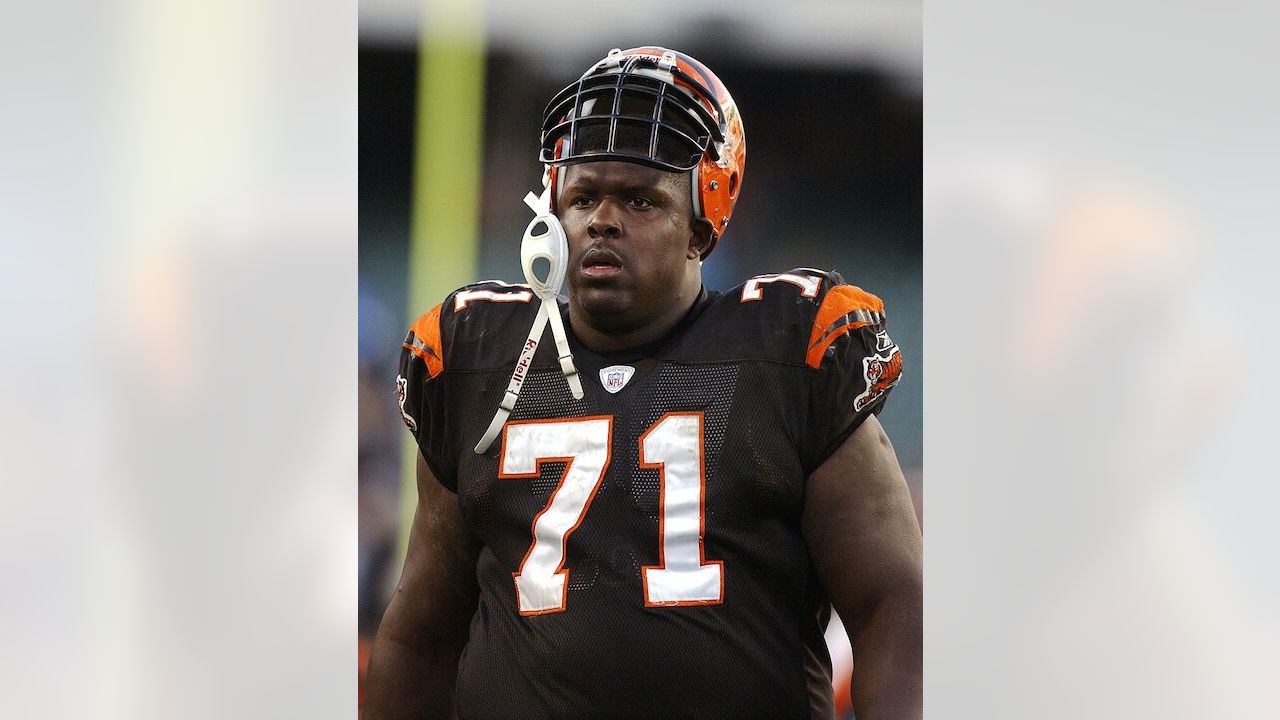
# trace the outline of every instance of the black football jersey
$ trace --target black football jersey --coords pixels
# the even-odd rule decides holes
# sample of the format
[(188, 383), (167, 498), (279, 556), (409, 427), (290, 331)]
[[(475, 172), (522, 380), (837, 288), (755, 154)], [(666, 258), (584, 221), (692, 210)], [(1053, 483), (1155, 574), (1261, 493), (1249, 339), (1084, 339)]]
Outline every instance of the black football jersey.
[(549, 338), (537, 348), (518, 401), (498, 440), (482, 455), (472, 450), (495, 414), (540, 303), (527, 286), (485, 282), (460, 289), (416, 322), (405, 341), (397, 389), (405, 422), (439, 481), (456, 493), (465, 522), (483, 544), (476, 571), (481, 595), (460, 664), (456, 699), (460, 718), (830, 718), (833, 714), (830, 661), (823, 636), (830, 608), (799, 529), (806, 479), (868, 415), (878, 411), (901, 373), (902, 354), (886, 333), (881, 300), (825, 271), (798, 269), (752, 279), (727, 293), (705, 292), (668, 336), (645, 347), (622, 353), (596, 354), (575, 341), (564, 302), (560, 305), (586, 395), (573, 399)]

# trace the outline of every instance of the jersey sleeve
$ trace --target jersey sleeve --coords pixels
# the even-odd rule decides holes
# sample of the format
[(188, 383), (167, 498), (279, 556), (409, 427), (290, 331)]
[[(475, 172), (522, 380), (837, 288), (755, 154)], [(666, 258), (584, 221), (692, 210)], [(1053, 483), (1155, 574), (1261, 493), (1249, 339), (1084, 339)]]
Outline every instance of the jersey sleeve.
[(414, 321), (402, 344), (399, 373), (396, 379), (396, 394), (402, 419), (432, 471), (442, 484), (451, 489), (456, 487), (456, 479), (450, 469), (457, 466), (448, 457), (446, 394), (442, 377), (445, 367), (445, 356), (442, 339), (442, 305), (438, 305)]
[(810, 460), (809, 466), (814, 469), (829, 457), (852, 432), (869, 416), (880, 412), (891, 389), (900, 379), (903, 363), (901, 351), (888, 334), (884, 304), (879, 298), (855, 286), (845, 284), (838, 274), (831, 273), (809, 333), (805, 362), (812, 369), (806, 455)]
[[(403, 421), (433, 473), (446, 488), (456, 492), (458, 468), (464, 453), (470, 453), (480, 435), (465, 427), (468, 420), (475, 421), (478, 398), (476, 383), (465, 380), (494, 369), (511, 372), (536, 308), (532, 302), (534, 295), (527, 285), (484, 281), (461, 287), (413, 323), (403, 342), (397, 381), (397, 396)], [(489, 412), (497, 408), (496, 398)]]

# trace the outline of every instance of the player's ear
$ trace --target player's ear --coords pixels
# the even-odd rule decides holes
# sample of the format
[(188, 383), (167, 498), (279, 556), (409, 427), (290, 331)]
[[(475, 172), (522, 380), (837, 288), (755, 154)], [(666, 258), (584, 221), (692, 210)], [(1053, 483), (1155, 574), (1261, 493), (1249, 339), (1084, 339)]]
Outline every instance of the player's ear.
[(711, 245), (711, 240), (713, 229), (712, 224), (706, 218), (691, 218), (690, 231), (691, 229), (690, 241), (687, 253), (687, 259), (691, 260), (700, 259)]

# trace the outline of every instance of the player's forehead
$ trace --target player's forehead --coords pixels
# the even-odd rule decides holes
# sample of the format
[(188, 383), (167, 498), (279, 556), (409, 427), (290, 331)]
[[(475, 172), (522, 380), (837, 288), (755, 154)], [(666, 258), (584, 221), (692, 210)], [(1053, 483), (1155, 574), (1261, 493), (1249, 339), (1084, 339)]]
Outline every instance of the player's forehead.
[(564, 186), (587, 186), (608, 188), (647, 189), (676, 193), (687, 181), (688, 173), (672, 173), (636, 163), (611, 160), (579, 163), (566, 166), (561, 170)]

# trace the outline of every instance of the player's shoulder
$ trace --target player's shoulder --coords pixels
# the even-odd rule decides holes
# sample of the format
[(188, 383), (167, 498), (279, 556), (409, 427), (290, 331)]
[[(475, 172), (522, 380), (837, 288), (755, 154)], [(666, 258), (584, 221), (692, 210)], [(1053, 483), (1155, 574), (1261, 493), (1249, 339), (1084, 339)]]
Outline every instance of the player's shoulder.
[(861, 327), (882, 327), (885, 321), (884, 303), (875, 295), (848, 283), (839, 272), (804, 267), (777, 273), (758, 275), (719, 295), (700, 319), (703, 330), (711, 334), (711, 343), (741, 357), (749, 355), (794, 364), (803, 363), (815, 367), (830, 344), (827, 339)]
[(851, 284), (837, 271), (802, 267), (782, 272), (754, 276), (732, 290), (724, 294), (724, 298), (735, 299), (739, 304), (760, 303), (755, 307), (764, 312), (781, 312), (794, 311), (802, 313), (818, 308), (829, 302), (844, 305), (857, 305), (869, 311), (883, 314), (883, 302), (876, 296)]
[(494, 280), (487, 280), (462, 287), (450, 294), (442, 305), (441, 316), (442, 326), (456, 341), (472, 343), (486, 341), (508, 329), (518, 329), (519, 334), (526, 334), (539, 302), (529, 285), (521, 283), (510, 283)]
[[(764, 307), (780, 306), (784, 307), (792, 303), (804, 301), (813, 301), (834, 286), (845, 283), (839, 273), (815, 268), (801, 267), (782, 272), (758, 275), (750, 278), (726, 294), (734, 297), (741, 303), (757, 302), (765, 303)], [(794, 288), (794, 292), (780, 292), (788, 287)]]
[(537, 307), (537, 299), (529, 285), (487, 280), (464, 286), (448, 294), (443, 302), (422, 314), (411, 326), (403, 344), (404, 350), (419, 357), (427, 366), (433, 378), (445, 369), (473, 370), (499, 366), (511, 358), (506, 357), (519, 349), (519, 343), (514, 340), (504, 342), (504, 338), (526, 334)]

